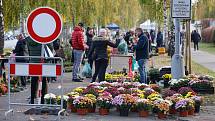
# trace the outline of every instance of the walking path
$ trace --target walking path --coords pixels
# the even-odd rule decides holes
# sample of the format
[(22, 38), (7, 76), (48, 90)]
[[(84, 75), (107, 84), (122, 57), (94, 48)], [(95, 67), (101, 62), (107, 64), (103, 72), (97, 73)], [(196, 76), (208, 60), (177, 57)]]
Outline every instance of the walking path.
[(192, 47), (192, 52), (191, 50), (192, 54), (192, 60), (197, 63), (209, 69), (210, 70), (214, 71), (215, 73), (215, 55), (209, 53), (204, 51), (199, 51), (201, 50), (197, 51), (194, 51)]

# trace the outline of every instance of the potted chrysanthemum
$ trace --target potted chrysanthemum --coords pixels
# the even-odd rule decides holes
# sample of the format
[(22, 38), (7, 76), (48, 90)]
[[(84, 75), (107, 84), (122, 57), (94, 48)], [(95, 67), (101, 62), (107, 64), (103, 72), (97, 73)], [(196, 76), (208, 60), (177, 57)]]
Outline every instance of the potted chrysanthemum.
[(97, 104), (99, 108), (99, 114), (102, 115), (108, 115), (109, 111), (109, 110), (112, 106), (112, 99), (113, 101), (112, 95), (108, 92), (103, 92), (102, 95), (101, 93), (97, 99)]
[(78, 96), (79, 98), (79, 93), (77, 92), (71, 92), (67, 94), (69, 97), (67, 103), (67, 108), (71, 110), (72, 113), (73, 111), (73, 113), (77, 112), (77, 110), (74, 106), (73, 102)]
[(87, 97), (92, 101), (93, 105), (92, 105), (88, 108), (88, 112), (91, 113), (95, 113), (96, 105), (96, 96), (92, 94), (87, 94), (83, 96)]
[[(69, 98), (69, 96), (65, 95), (63, 95), (63, 108), (66, 109), (67, 107), (67, 102)], [(56, 99), (57, 104), (60, 105), (61, 103), (61, 96), (57, 96)]]
[(189, 103), (187, 99), (183, 99), (179, 100), (177, 103), (176, 101), (175, 108), (178, 112), (179, 110), (179, 115), (182, 117), (187, 117), (188, 115), (188, 107)]
[(182, 99), (183, 99), (183, 96), (180, 94), (175, 94), (169, 97), (167, 97), (164, 99), (171, 101), (172, 103), (172, 107), (171, 105), (169, 113), (172, 114), (176, 114), (177, 113), (177, 109), (176, 111), (175, 106), (176, 102), (177, 102)]
[(86, 115), (88, 112), (88, 108), (92, 106), (93, 106), (93, 104), (92, 100), (87, 97), (83, 96), (80, 96), (76, 98), (73, 102), (75, 108), (77, 108), (77, 113), (80, 115)]
[(193, 99), (189, 98), (187, 99), (188, 101), (188, 115), (194, 115), (195, 109), (195, 101)]
[(52, 93), (48, 93), (50, 94), (46, 94), (44, 97), (46, 105), (47, 104), (56, 104), (56, 95)]
[(203, 101), (203, 98), (200, 96), (194, 96), (190, 98), (193, 99), (195, 102), (195, 106), (194, 104), (195, 108), (195, 113), (199, 113), (200, 111), (200, 107)]
[(128, 116), (128, 113), (130, 109), (135, 101), (134, 97), (132, 95), (128, 94), (121, 94), (115, 97), (114, 98), (112, 102), (112, 104), (116, 106), (118, 108), (120, 112), (120, 116)]
[(162, 76), (162, 77), (164, 81), (164, 88), (168, 88), (169, 86), (169, 81), (170, 81), (172, 77), (171, 74), (166, 74)]
[(154, 101), (153, 104), (153, 110), (158, 114), (158, 118), (161, 119), (167, 118), (166, 117), (169, 111), (170, 107), (172, 104), (170, 101), (162, 99), (158, 99)]
[(152, 108), (152, 102), (148, 99), (138, 99), (137, 102), (137, 108), (139, 112), (139, 116), (142, 117), (147, 117), (149, 114), (149, 112)]

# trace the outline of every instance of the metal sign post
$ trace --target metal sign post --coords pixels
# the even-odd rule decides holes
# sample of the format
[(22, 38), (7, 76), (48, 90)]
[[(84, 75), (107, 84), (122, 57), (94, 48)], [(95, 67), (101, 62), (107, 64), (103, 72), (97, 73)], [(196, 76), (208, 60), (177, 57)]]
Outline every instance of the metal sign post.
[(172, 58), (172, 62), (171, 67), (172, 67), (171, 72), (172, 76), (174, 79), (178, 79), (184, 76), (185, 75), (184, 66), (183, 57), (180, 51), (180, 20), (183, 19), (190, 19), (191, 17), (191, 0), (172, 0), (171, 11), (172, 18), (174, 18), (175, 24), (175, 41), (176, 39), (175, 48), (175, 52)]

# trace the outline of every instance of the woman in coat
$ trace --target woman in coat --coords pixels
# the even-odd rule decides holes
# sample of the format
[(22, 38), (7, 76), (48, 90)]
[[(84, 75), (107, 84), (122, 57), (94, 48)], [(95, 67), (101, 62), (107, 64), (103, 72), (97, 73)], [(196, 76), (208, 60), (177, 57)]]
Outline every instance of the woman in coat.
[(89, 52), (88, 57), (89, 58), (93, 59), (95, 62), (95, 72), (92, 78), (92, 82), (95, 82), (98, 75), (99, 82), (104, 81), (105, 81), (105, 77), (106, 69), (108, 66), (108, 58), (107, 47), (110, 46), (115, 48), (119, 45), (120, 41), (120, 40), (117, 39), (115, 44), (111, 42), (110, 41), (106, 36), (107, 35), (107, 31), (104, 29), (100, 29), (99, 34), (99, 36), (98, 37), (94, 37), (93, 40), (93, 44), (92, 42), (91, 48)]

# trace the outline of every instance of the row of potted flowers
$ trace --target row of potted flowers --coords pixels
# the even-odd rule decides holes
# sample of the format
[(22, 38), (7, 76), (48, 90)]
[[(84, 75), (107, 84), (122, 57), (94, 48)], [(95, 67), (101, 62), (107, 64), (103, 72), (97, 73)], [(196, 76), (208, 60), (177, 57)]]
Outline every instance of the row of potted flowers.
[[(163, 98), (161, 94), (159, 94), (158, 86), (152, 85), (141, 84), (137, 82), (131, 83), (133, 82), (128, 82), (120, 83), (116, 82), (114, 83), (103, 82), (99, 83), (92, 83), (85, 87), (80, 87), (76, 88), (71, 92), (67, 94), (68, 98), (67, 99), (67, 108), (72, 110), (70, 112), (76, 112), (81, 115), (85, 115), (88, 113), (94, 113), (97, 107), (100, 115), (105, 115), (109, 114), (110, 109), (116, 108), (116, 109), (120, 114), (122, 116), (128, 116), (130, 110), (139, 112), (139, 116), (146, 117), (152, 112), (158, 114), (158, 118), (165, 118), (168, 113), (175, 114), (177, 111), (180, 112), (180, 116), (186, 116), (187, 113), (193, 114), (195, 109), (199, 112), (200, 103), (201, 101), (201, 97), (196, 96), (195, 93), (189, 92), (184, 96), (177, 93), (171, 96)], [(51, 98), (47, 98), (48, 101)]]

